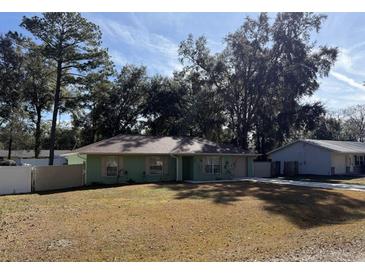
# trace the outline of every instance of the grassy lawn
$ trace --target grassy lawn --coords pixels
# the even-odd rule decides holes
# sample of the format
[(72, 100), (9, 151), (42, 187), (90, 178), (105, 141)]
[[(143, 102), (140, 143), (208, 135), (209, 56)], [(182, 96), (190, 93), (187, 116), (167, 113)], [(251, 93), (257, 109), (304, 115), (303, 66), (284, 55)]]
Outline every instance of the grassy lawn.
[(354, 184), (365, 185), (365, 177), (355, 176), (338, 176), (340, 175), (330, 176), (310, 175), (298, 175), (300, 176), (290, 177), (285, 177), (285, 179), (296, 180), (305, 181), (320, 182), (333, 183), (337, 183)]
[[(338, 191), (249, 183), (192, 185), (188, 184), (149, 184), (78, 190), (65, 192), (8, 196), (0, 196), (0, 261), (23, 261), (244, 261), (285, 259), (291, 254), (300, 254), (301, 250), (312, 250), (317, 247), (335, 249), (355, 242), (361, 246), (365, 230), (365, 192)], [(290, 260), (295, 260), (291, 255)]]

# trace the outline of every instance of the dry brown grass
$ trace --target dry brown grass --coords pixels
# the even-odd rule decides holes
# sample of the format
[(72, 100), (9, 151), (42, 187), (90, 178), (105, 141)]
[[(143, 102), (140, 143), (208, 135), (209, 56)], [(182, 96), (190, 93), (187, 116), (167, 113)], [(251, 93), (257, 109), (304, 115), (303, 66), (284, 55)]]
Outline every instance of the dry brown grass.
[(194, 185), (182, 184), (147, 184), (94, 189), (77, 190), (66, 192), (9, 196), (0, 197), (0, 260), (21, 261), (238, 261), (271, 260), (283, 258), (290, 252), (315, 246), (337, 246), (362, 238), (365, 228), (365, 193), (348, 191), (337, 191), (248, 183)]

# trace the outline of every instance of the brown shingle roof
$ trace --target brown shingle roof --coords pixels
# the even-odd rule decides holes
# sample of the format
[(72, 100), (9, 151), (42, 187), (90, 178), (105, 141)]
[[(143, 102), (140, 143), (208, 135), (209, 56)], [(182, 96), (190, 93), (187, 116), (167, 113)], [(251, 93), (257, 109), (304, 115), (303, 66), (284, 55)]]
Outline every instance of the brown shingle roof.
[(201, 138), (183, 137), (160, 137), (136, 135), (119, 135), (114, 137), (70, 151), (71, 153), (94, 154), (172, 154), (203, 154), (207, 153), (216, 154), (222, 153), (225, 154), (248, 154), (248, 152), (230, 145), (219, 145), (213, 142)]

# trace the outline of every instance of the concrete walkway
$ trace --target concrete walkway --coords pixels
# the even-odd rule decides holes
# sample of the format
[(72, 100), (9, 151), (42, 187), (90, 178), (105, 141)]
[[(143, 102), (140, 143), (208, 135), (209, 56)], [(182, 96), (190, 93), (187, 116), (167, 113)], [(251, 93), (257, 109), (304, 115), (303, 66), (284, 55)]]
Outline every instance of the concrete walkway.
[(330, 189), (349, 190), (356, 191), (365, 191), (365, 185), (346, 184), (340, 183), (334, 183), (314, 182), (306, 181), (286, 180), (278, 178), (256, 178), (249, 177), (245, 178), (240, 178), (229, 180), (206, 181), (184, 181), (190, 183), (214, 183), (237, 182), (243, 182), (264, 183), (284, 185), (289, 185), (305, 187), (319, 188)]

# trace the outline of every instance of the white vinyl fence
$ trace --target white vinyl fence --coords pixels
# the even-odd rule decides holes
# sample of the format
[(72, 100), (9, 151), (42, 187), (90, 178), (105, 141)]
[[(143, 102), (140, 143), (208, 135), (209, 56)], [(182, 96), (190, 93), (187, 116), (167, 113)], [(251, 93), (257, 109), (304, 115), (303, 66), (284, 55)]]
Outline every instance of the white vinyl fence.
[(268, 162), (259, 162), (254, 161), (254, 177), (271, 177), (271, 162), (267, 161)]
[(42, 191), (64, 189), (75, 187), (79, 187), (84, 185), (84, 165), (68, 165), (66, 166), (42, 166), (38, 167), (20, 166), (4, 166), (0, 167), (0, 195), (23, 193), (29, 193), (33, 191)]
[(0, 195), (9, 194), (23, 193), (27, 193), (31, 192), (32, 168), (30, 167), (8, 166), (0, 166)]

